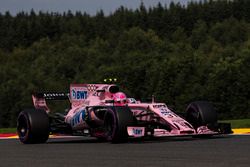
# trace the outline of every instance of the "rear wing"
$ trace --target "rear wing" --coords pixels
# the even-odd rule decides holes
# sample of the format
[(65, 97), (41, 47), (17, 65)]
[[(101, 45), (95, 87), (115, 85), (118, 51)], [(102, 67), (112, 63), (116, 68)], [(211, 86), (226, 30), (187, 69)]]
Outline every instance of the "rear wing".
[(69, 93), (64, 93), (60, 92), (62, 93), (56, 92), (45, 92), (47, 93), (43, 92), (45, 93), (41, 92), (35, 92), (31, 94), (33, 95), (31, 96), (33, 96), (37, 98), (44, 98), (46, 100), (68, 100), (69, 98)]
[(62, 93), (56, 92), (33, 92), (32, 94), (32, 98), (34, 106), (36, 109), (40, 109), (44, 110), (48, 113), (50, 110), (46, 103), (46, 100), (69, 100), (69, 93), (64, 93), (60, 92)]

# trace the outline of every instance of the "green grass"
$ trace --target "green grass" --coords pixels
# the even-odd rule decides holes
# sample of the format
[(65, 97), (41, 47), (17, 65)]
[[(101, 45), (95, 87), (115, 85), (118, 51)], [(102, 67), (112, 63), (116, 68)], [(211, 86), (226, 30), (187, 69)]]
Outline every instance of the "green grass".
[(1, 128), (0, 131), (0, 133), (16, 133), (16, 128)]
[(250, 128), (250, 119), (241, 119), (237, 120), (226, 120), (220, 121), (218, 122), (231, 123), (231, 127), (234, 128)]

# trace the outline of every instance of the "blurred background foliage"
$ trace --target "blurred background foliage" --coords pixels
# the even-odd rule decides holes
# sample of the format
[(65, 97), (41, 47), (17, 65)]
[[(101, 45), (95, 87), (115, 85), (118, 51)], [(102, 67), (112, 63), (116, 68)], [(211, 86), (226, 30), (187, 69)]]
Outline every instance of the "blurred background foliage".
[(169, 7), (160, 4), (147, 10), (143, 4), (136, 11), (121, 7), (106, 17), (101, 10), (94, 16), (79, 12), (74, 13), (70, 11), (63, 13), (46, 13), (42, 12), (36, 13), (32, 10), (28, 13), (21, 12), (14, 16), (7, 12), (0, 15), (0, 127), (14, 127), (16, 123), (16, 117), (23, 108), (32, 106), (31, 91), (68, 91), (70, 83), (101, 83), (106, 77), (116, 77), (123, 90), (127, 92), (129, 96), (139, 99), (147, 98), (154, 95), (158, 101), (165, 102), (177, 111), (182, 112), (189, 103), (195, 100), (207, 100), (213, 102), (219, 113), (219, 119), (250, 118), (250, 9), (250, 1), (246, 0), (225, 1), (227, 0), (191, 2), (185, 7), (172, 2)]

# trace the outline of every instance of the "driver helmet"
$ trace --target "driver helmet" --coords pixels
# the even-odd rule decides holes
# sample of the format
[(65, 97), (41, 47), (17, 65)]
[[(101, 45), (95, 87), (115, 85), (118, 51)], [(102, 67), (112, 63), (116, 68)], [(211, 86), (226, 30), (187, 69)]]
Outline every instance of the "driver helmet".
[(126, 95), (122, 92), (118, 92), (113, 95), (114, 104), (120, 106), (127, 104), (127, 99)]

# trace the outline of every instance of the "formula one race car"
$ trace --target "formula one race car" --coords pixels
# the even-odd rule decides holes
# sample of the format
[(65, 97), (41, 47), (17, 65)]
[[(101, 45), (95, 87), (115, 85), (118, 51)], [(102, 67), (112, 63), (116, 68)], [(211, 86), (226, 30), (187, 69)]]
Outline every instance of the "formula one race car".
[[(189, 104), (184, 114), (180, 116), (173, 112), (166, 104), (153, 102), (147, 103), (138, 101), (133, 98), (127, 98), (125, 94), (119, 91), (119, 86), (112, 84), (70, 84), (70, 93), (33, 93), (32, 98), (35, 109), (24, 109), (19, 115), (17, 121), (17, 131), (19, 138), (22, 143), (43, 143), (47, 141), (50, 134), (63, 134), (89, 136), (95, 137), (99, 139), (114, 142), (124, 142), (130, 137), (144, 137), (149, 136), (153, 137), (166, 136), (210, 136), (218, 134), (231, 133), (231, 129), (230, 124), (225, 124), (217, 123), (217, 116), (213, 107), (210, 103), (203, 101), (197, 101)], [(68, 100), (70, 101), (71, 107), (66, 114), (51, 112), (45, 100)]]

